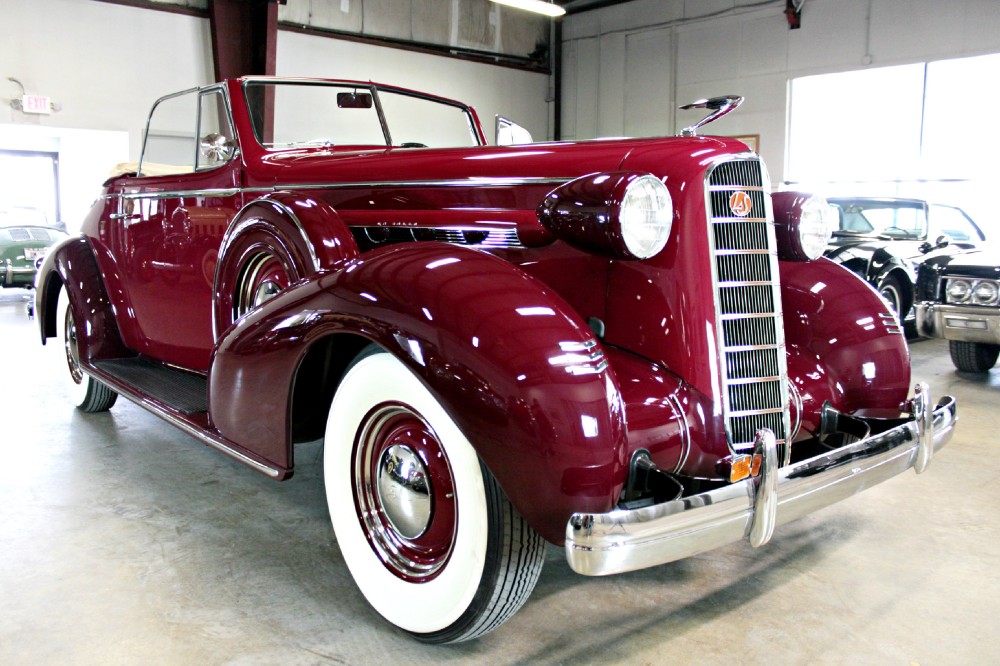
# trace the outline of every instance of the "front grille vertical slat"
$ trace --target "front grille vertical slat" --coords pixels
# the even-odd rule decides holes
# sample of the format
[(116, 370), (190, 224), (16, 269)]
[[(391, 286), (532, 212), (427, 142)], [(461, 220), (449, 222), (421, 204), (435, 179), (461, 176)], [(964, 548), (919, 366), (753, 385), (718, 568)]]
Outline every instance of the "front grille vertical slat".
[[(747, 451), (753, 447), (756, 432), (763, 427), (773, 430), (783, 453), (783, 464), (789, 461), (789, 393), (778, 276), (776, 244), (765, 173), (758, 159), (748, 159), (719, 163), (708, 174), (709, 238), (712, 252), (714, 289), (717, 308), (717, 322), (725, 420), (730, 444), (735, 451)], [(731, 197), (749, 195), (749, 211), (730, 206)]]

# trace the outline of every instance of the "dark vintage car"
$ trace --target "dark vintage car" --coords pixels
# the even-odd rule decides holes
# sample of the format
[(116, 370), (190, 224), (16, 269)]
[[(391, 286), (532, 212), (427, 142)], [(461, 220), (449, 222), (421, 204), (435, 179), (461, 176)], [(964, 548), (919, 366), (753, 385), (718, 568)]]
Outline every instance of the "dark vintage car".
[(51, 245), (67, 236), (64, 232), (49, 226), (45, 212), (35, 209), (19, 208), (0, 211), (0, 286), (7, 288), (31, 288), (34, 284), (37, 267)]
[(914, 199), (854, 197), (846, 198), (833, 197), (827, 200), (836, 209), (839, 220), (824, 256), (847, 267), (871, 283), (886, 299), (902, 320), (912, 320), (916, 277), (915, 268), (932, 252), (948, 245), (965, 249), (973, 248), (986, 240), (982, 230), (961, 208)]
[(585, 575), (613, 574), (669, 562), (743, 539), (761, 547), (779, 526), (912, 468), (922, 472), (954, 431), (955, 400), (933, 402), (924, 383), (911, 390), (907, 342), (881, 297), (849, 271), (820, 257), (828, 237), (825, 202), (790, 193), (773, 196), (764, 164), (739, 141), (696, 135), (699, 126), (735, 108), (740, 98), (703, 99), (692, 106), (712, 111), (678, 138), (489, 146), (475, 112), (458, 102), (390, 86), (344, 81), (244, 78), (164, 97), (152, 107), (139, 169), (110, 179), (77, 236), (56, 247), (43, 265), (36, 294), (42, 338), (57, 337), (78, 407), (89, 412), (104, 410), (121, 394), (203, 442), (275, 480), (293, 474), (296, 442), (324, 440), (324, 480), (336, 541), (361, 592), (384, 618), (426, 642), (472, 639), (499, 626), (525, 602), (540, 574), (546, 541), (563, 546), (571, 568)]
[(1000, 354), (1000, 251), (993, 247), (973, 251), (944, 254), (928, 260), (920, 268), (918, 284), (919, 301), (916, 310), (918, 330), (923, 336), (948, 339), (952, 361), (957, 369), (968, 372), (985, 372), (994, 367)]

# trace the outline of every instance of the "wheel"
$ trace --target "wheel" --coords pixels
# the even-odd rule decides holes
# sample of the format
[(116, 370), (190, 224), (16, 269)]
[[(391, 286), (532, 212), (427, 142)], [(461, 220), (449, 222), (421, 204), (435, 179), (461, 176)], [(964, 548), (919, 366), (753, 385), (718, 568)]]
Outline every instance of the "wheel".
[(879, 292), (889, 303), (893, 313), (897, 315), (897, 319), (901, 322), (905, 319), (906, 313), (902, 311), (905, 302), (904, 295), (906, 292), (900, 279), (895, 276), (890, 274), (884, 278), (878, 288)]
[(266, 248), (262, 248), (246, 257), (238, 278), (233, 297), (234, 321), (238, 319), (276, 295), (290, 284), (291, 280), (287, 264), (278, 255)]
[(544, 542), (520, 517), (461, 431), (429, 391), (399, 360), (384, 352), (363, 357), (348, 370), (332, 402), (325, 435), (324, 462), (325, 486), (332, 523), (341, 552), (361, 592), (375, 609), (390, 622), (426, 643), (449, 643), (471, 639), (491, 631), (511, 617), (529, 597), (544, 564)]
[(65, 288), (60, 295), (58, 320), (59, 338), (62, 342), (67, 372), (60, 373), (68, 379), (66, 382), (74, 405), (82, 411), (92, 413), (106, 411), (114, 405), (118, 396), (116, 392), (84, 372), (80, 366), (77, 342), (77, 331), (72, 310), (69, 306), (69, 299)]
[(221, 334), (241, 318), (278, 294), (294, 282), (307, 275), (304, 263), (294, 247), (285, 242), (262, 222), (255, 222), (238, 235), (218, 258), (215, 281), (216, 297), (213, 316), (216, 334)]
[(957, 341), (949, 341), (950, 352), (953, 363), (958, 370), (977, 373), (986, 372), (993, 368), (1000, 354), (1000, 345)]

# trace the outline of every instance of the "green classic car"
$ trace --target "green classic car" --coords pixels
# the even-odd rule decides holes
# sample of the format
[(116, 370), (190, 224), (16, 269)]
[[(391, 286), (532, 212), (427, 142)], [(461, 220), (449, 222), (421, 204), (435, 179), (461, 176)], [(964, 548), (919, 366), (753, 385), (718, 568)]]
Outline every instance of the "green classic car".
[(13, 209), (0, 211), (0, 286), (4, 287), (29, 288), (33, 287), (36, 270), (51, 245), (66, 237), (65, 233), (48, 225), (45, 212), (35, 209)]

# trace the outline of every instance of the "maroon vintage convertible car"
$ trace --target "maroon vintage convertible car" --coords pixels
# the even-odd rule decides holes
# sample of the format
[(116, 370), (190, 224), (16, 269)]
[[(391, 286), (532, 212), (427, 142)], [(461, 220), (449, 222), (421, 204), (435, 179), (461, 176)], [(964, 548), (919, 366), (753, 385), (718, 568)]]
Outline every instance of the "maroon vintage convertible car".
[(696, 135), (699, 126), (735, 108), (740, 98), (715, 98), (690, 105), (712, 112), (677, 138), (489, 146), (474, 111), (461, 103), (399, 88), (360, 82), (244, 78), (163, 97), (150, 112), (141, 162), (110, 179), (78, 235), (54, 248), (40, 271), (36, 302), (43, 339), (59, 335), (80, 409), (100, 412), (122, 394), (203, 442), (277, 480), (293, 474), (295, 442), (323, 439), (325, 483), (336, 540), (360, 589), (381, 615), (423, 641), (448, 642), (470, 639), (498, 627), (527, 599), (541, 570), (545, 541), (563, 546), (572, 569), (587, 575), (611, 574), (665, 563), (745, 538), (757, 547), (769, 541), (775, 527), (914, 467), (920, 473), (954, 431), (955, 400), (932, 403), (925, 384), (911, 391), (908, 348), (890, 308), (868, 284), (820, 256), (830, 235), (823, 201), (794, 194), (773, 195), (760, 158), (736, 140)]

